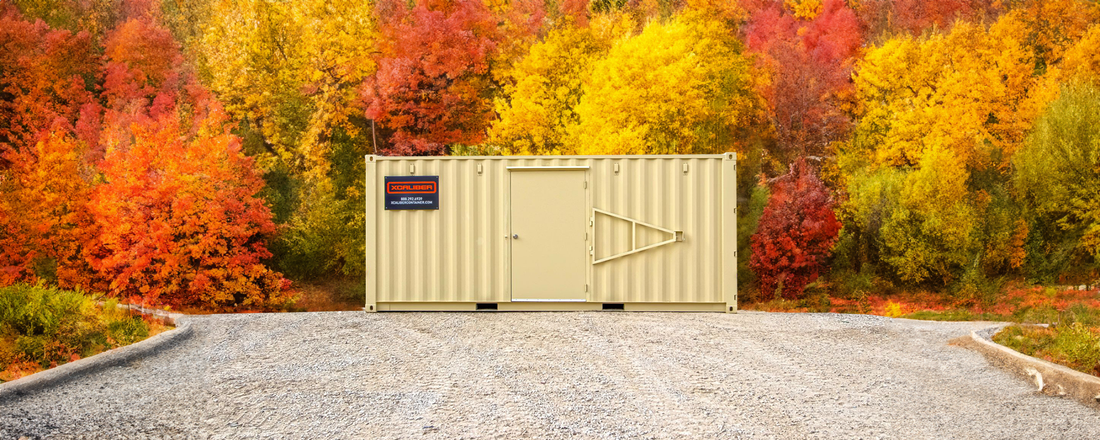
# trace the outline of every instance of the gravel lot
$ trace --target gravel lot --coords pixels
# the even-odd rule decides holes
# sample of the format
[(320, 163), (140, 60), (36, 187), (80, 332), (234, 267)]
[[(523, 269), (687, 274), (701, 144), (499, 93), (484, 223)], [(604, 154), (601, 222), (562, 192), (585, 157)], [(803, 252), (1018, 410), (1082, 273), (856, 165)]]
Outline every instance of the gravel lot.
[(1100, 438), (1100, 412), (1070, 400), (1038, 395), (1030, 383), (991, 366), (976, 352), (948, 345), (950, 339), (986, 326), (980, 323), (935, 323), (852, 315), (816, 314), (532, 313), (331, 313), (221, 315), (194, 319), (194, 337), (152, 357), (0, 404), (0, 437), (116, 437), (507, 438), (623, 437), (664, 438)]

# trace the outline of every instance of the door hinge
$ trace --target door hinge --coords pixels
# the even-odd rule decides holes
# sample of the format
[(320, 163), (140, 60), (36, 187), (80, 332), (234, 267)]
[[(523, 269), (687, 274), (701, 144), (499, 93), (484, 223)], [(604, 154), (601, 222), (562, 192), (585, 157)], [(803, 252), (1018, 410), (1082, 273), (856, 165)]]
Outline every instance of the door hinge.
[(589, 290), (589, 286), (587, 283), (585, 287), (585, 292), (588, 292)]
[(584, 181), (584, 188), (587, 189), (588, 187), (588, 182), (586, 181)]

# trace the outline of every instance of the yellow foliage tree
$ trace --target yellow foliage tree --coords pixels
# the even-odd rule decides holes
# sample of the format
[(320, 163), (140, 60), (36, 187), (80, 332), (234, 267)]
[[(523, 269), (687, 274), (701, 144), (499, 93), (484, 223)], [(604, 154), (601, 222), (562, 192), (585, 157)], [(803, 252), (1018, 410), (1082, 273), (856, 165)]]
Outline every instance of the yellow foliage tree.
[(331, 151), (328, 140), (333, 128), (339, 127), (354, 133), (357, 127), (350, 119), (363, 117), (357, 88), (375, 69), (373, 56), (376, 51), (376, 29), (373, 16), (373, 3), (349, 0), (285, 2), (265, 0), (216, 0), (210, 6), (209, 22), (198, 47), (202, 71), (207, 83), (225, 105), (226, 110), (236, 119), (245, 121), (261, 134), (264, 147), (274, 156), (296, 165), (309, 167), (315, 176), (323, 176), (330, 166), (326, 158)]
[(1067, 49), (1060, 64), (1053, 67), (1047, 75), (1052, 86), (1056, 88), (1062, 83), (1070, 83), (1093, 82), (1100, 80), (1100, 50), (1096, 50), (1100, 47), (1100, 25), (1092, 25), (1082, 38)]
[(1054, 102), (1040, 120), (1025, 147), (1015, 159), (1017, 190), (1025, 201), (1049, 222), (1080, 237), (1078, 247), (1092, 255), (1096, 262), (1100, 262), (1100, 171), (1100, 88), (1093, 84), (1066, 85), (1059, 99)]
[(812, 20), (822, 11), (822, 0), (785, 0), (785, 6), (791, 9), (796, 17), (807, 20)]
[(576, 152), (576, 146), (567, 142), (568, 129), (579, 122), (575, 109), (583, 94), (582, 83), (590, 74), (593, 64), (609, 50), (615, 40), (627, 36), (634, 25), (626, 14), (603, 14), (594, 18), (589, 27), (580, 28), (567, 24), (550, 32), (543, 41), (532, 46), (528, 55), (505, 74), (504, 96), (496, 98), (494, 105), (499, 116), (490, 129), (490, 143), (500, 147), (504, 154), (571, 154)]
[(854, 80), (862, 107), (862, 116), (856, 130), (859, 145), (869, 149), (877, 163), (895, 166), (919, 164), (921, 155), (932, 145), (940, 145), (950, 150), (964, 164), (975, 169), (1006, 165), (1009, 157), (1018, 149), (1037, 114), (1043, 100), (1034, 94), (1038, 80), (1034, 75), (1033, 54), (1018, 37), (1026, 31), (1019, 11), (1008, 13), (987, 30), (980, 25), (959, 22), (947, 35), (937, 34), (922, 40), (903, 35), (871, 49), (857, 68)]
[(606, 58), (596, 62), (590, 77), (583, 85), (584, 93), (575, 109), (580, 122), (569, 132), (580, 154), (710, 153), (727, 151), (734, 148), (736, 128), (747, 126), (759, 106), (758, 97), (752, 92), (750, 64), (734, 34), (719, 20), (688, 10), (665, 23), (651, 21), (638, 36), (622, 40), (611, 49)]

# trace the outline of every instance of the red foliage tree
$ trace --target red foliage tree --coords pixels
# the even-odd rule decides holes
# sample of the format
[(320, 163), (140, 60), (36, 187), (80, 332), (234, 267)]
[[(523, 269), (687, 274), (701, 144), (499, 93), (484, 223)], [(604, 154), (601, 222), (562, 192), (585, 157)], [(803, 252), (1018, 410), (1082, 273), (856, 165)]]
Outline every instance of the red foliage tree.
[(833, 201), (827, 189), (811, 166), (803, 158), (790, 165), (790, 172), (778, 178), (773, 184), (771, 196), (760, 219), (758, 230), (752, 237), (752, 255), (750, 266), (759, 277), (762, 299), (771, 299), (778, 289), (783, 298), (793, 299), (798, 298), (807, 284), (817, 279), (824, 270), (841, 227), (832, 209)]
[(862, 42), (861, 26), (854, 12), (846, 6), (842, 0), (825, 0), (821, 11), (810, 21), (798, 19), (779, 2), (775, 2), (755, 13), (746, 31), (747, 44), (751, 50), (762, 55), (761, 59), (766, 69), (772, 71), (772, 81), (761, 91), (769, 105), (769, 111), (776, 133), (779, 150), (776, 155), (785, 160), (798, 156), (822, 154), (829, 151), (829, 144), (846, 136), (850, 123), (843, 107), (851, 87), (850, 75), (852, 64)]
[(410, 9), (401, 1), (382, 2), (378, 7), (382, 40), (378, 71), (364, 86), (363, 95), (368, 107), (366, 114), (392, 132), (384, 153), (394, 155), (421, 155), (442, 154), (446, 145), (454, 143), (475, 144), (484, 140), (486, 127), (491, 118), (489, 60), (497, 52), (497, 20), (481, 0), (417, 0), (415, 6)]

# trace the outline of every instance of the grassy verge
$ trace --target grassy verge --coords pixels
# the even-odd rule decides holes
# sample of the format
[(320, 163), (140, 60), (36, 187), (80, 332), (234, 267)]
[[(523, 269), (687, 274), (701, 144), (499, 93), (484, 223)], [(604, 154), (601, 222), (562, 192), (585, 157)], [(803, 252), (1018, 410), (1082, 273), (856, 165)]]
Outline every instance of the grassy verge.
[(816, 312), (855, 313), (928, 320), (955, 321), (969, 321), (982, 320), (1027, 323), (1053, 323), (1065, 320), (1065, 314), (1070, 313), (1084, 321), (1090, 321), (1094, 315), (1100, 324), (1100, 292), (1092, 290), (1057, 289), (1049, 287), (1026, 287), (1010, 286), (990, 300), (960, 299), (949, 294), (920, 291), (895, 293), (887, 295), (859, 292), (841, 297), (830, 295), (827, 289), (820, 289), (809, 293), (805, 298), (797, 300), (776, 299), (771, 301), (742, 304), (741, 309), (780, 312)]
[(1024, 354), (1054, 362), (1085, 373), (1100, 376), (1100, 327), (1089, 327), (1080, 322), (1062, 323), (1048, 327), (1022, 326), (1016, 325), (1007, 327), (993, 337), (994, 341)]
[(984, 300), (977, 300), (972, 297), (961, 298), (957, 295), (926, 292), (899, 292), (889, 295), (867, 294), (861, 291), (841, 297), (834, 297), (822, 288), (810, 291), (805, 298), (797, 300), (776, 299), (771, 301), (743, 304), (742, 309), (780, 312), (824, 312), (869, 314), (913, 319), (947, 321), (997, 321), (1034, 324), (1049, 324), (1047, 328), (1031, 326), (1011, 326), (994, 336), (994, 341), (1028, 355), (1044, 359), (1084, 372), (1100, 376), (1100, 292), (1093, 290), (1059, 289), (1048, 287), (1029, 287), (1009, 286), (1003, 291)]
[(107, 350), (134, 343), (166, 330), (164, 325), (116, 307), (116, 302), (110, 299), (101, 306), (92, 298), (82, 293), (22, 284), (0, 288), (0, 382), (12, 380)]

